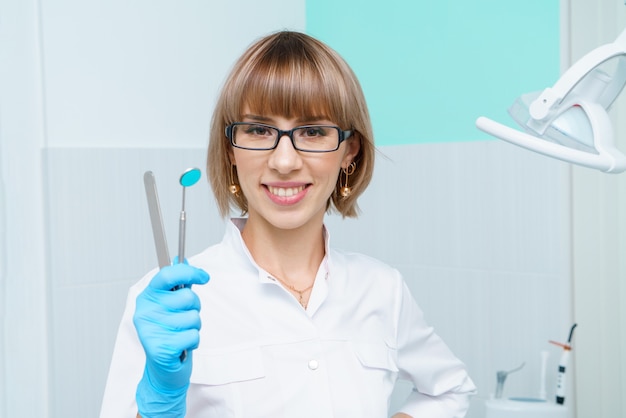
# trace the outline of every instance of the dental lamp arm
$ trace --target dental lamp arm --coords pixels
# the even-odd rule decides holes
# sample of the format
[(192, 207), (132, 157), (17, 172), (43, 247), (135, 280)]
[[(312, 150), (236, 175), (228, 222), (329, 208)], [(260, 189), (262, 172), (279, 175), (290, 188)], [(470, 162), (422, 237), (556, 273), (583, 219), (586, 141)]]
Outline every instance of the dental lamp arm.
[[(607, 110), (623, 90), (626, 80), (626, 30), (624, 30), (614, 42), (599, 47), (586, 54), (566, 71), (553, 86), (545, 89), (540, 93), (523, 94), (508, 110), (522, 129), (517, 130), (484, 117), (479, 117), (475, 123), (478, 128), (498, 138), (553, 158), (610, 173), (618, 173), (626, 170), (626, 157), (616, 148), (613, 129)], [(529, 103), (524, 99), (534, 96), (534, 100)]]

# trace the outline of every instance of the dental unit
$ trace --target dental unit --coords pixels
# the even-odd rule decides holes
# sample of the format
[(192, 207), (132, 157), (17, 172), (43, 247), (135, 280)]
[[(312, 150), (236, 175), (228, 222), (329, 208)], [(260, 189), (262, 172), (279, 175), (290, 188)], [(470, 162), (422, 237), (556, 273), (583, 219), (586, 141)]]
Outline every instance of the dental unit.
[(500, 139), (530, 150), (564, 161), (610, 173), (619, 173), (626, 170), (626, 157), (616, 148), (613, 130), (607, 111), (623, 89), (626, 82), (626, 29), (613, 42), (599, 47), (586, 54), (566, 71), (554, 85), (542, 91), (520, 95), (507, 111), (522, 130), (517, 130), (483, 116), (476, 119), (476, 126), (481, 130)]

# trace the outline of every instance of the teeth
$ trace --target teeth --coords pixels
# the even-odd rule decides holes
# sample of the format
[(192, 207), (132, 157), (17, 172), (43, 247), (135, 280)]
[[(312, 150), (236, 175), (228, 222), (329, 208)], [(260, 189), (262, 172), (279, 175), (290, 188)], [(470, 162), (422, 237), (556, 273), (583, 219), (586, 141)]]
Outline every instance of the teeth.
[(289, 188), (282, 188), (269, 186), (268, 188), (270, 192), (274, 195), (281, 197), (290, 197), (300, 192), (304, 189), (304, 186)]

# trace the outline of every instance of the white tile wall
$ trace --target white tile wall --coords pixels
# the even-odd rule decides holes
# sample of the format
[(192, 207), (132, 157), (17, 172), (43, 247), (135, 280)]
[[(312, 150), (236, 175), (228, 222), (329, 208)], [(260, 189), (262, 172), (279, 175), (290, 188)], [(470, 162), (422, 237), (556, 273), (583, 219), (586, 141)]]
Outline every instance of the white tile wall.
[(46, 416), (47, 411), (48, 379), (46, 308), (45, 251), (43, 239), (41, 148), (43, 141), (43, 118), (41, 106), (41, 70), (38, 26), (36, 22), (38, 2), (34, 0), (14, 1), (0, 0), (0, 183), (3, 211), (1, 223), (5, 226), (1, 232), (6, 245), (0, 256), (0, 287), (0, 320), (2, 320), (0, 340), (3, 367), (0, 376), (0, 417)]
[[(7, 239), (6, 214), (7, 210), (6, 206), (6, 194), (3, 176), (0, 174), (0, 300), (4, 301), (4, 297), (7, 287), (6, 283), (7, 277)], [(6, 398), (5, 379), (0, 377), (0, 417), (6, 416)], [(0, 342), (0, 376), (6, 376), (5, 367), (5, 344)], [(0, 308), (0, 335), (4, 336), (7, 335), (5, 331), (5, 309)], [(0, 147), (0, 160), (2, 160), (2, 147)]]
[[(137, 149), (100, 149), (50, 148), (45, 151), (46, 209), (49, 234), (47, 238), (50, 255), (50, 311), (52, 416), (57, 417), (82, 416), (97, 416), (115, 336), (129, 286), (157, 264), (151, 230), (143, 182), (143, 173), (151, 169), (155, 174), (171, 256), (176, 255), (178, 218), (181, 207), (182, 189), (177, 180), (186, 168), (196, 166), (204, 170), (205, 150)], [(221, 238), (224, 226), (215, 208), (205, 179), (186, 191), (187, 235), (187, 253), (192, 254)]]
[[(626, 416), (626, 321), (626, 258), (624, 252), (626, 245), (626, 173), (611, 175), (583, 168), (575, 168), (572, 173), (573, 195), (573, 213), (572, 232), (575, 238), (573, 244), (574, 310), (579, 326), (576, 331), (574, 365), (576, 373), (576, 405), (579, 418), (591, 416), (606, 418)], [(626, 28), (626, 4), (621, 1), (602, 0), (593, 3), (582, 0), (570, 1), (571, 12), (569, 18), (571, 64), (593, 49), (614, 41)], [(623, 90), (621, 95), (612, 106), (609, 112), (613, 125), (617, 148), (626, 153), (626, 97)]]
[[(397, 267), (404, 275), (431, 323), (467, 365), (480, 389), (480, 397), (486, 397), (495, 389), (495, 372), (527, 362), (525, 370), (507, 380), (506, 396), (532, 396), (538, 394), (540, 350), (550, 349), (547, 339), (562, 339), (570, 324), (567, 217), (567, 176), (560, 164), (547, 161), (496, 141), (382, 148), (388, 159), (379, 158), (374, 181), (362, 199), (360, 220), (343, 220), (335, 215), (327, 218), (334, 246), (365, 252)], [(50, 277), (51, 393), (53, 416), (96, 416), (117, 326), (124, 305), (127, 287), (156, 264), (142, 180), (143, 172), (149, 169), (155, 173), (171, 252), (176, 251), (177, 223), (182, 195), (176, 179), (189, 165), (203, 167), (204, 149), (97, 149), (51, 148), (45, 151)], [(220, 239), (224, 228), (205, 180), (187, 190), (188, 255)], [(550, 372), (556, 370), (556, 355), (553, 349)], [(549, 388), (554, 387), (554, 373), (550, 373)], [(478, 411), (469, 417), (480, 418)]]
[(482, 142), (384, 147), (381, 151), (389, 158), (379, 158), (373, 183), (362, 199), (363, 214), (358, 221), (328, 218), (334, 244), (368, 253), (396, 266), (404, 275), (416, 298), (439, 333), (467, 364), (480, 392), (468, 417), (483, 418), (480, 401), (494, 392), (497, 370), (509, 370), (526, 361), (525, 369), (507, 379), (504, 396), (539, 396), (540, 352), (547, 349), (550, 353), (547, 387), (549, 396), (553, 396), (559, 350), (548, 344), (548, 340), (563, 340), (571, 326), (569, 171), (563, 163), (548, 160), (505, 143), (490, 141)]

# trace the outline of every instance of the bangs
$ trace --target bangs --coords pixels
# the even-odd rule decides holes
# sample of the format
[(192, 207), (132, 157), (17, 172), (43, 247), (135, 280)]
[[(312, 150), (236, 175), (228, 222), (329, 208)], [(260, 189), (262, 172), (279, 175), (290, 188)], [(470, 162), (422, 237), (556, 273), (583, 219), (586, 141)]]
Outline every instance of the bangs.
[(230, 96), (231, 102), (227, 112), (228, 123), (241, 120), (245, 111), (258, 115), (278, 115), (289, 119), (296, 118), (327, 119), (346, 129), (350, 128), (345, 109), (349, 108), (347, 94), (347, 90), (341, 69), (336, 67), (331, 58), (303, 45), (288, 42), (270, 46), (263, 54), (261, 59), (241, 71), (234, 81)]
[(356, 165), (350, 176), (351, 195), (345, 197), (342, 192), (346, 186), (347, 176), (343, 182), (338, 172), (336, 184), (327, 202), (327, 209), (335, 208), (343, 217), (356, 217), (358, 213), (357, 199), (369, 184), (373, 171), (375, 149), (372, 128), (366, 101), (359, 82), (354, 72), (338, 53), (320, 41), (306, 34), (292, 31), (282, 31), (262, 38), (248, 48), (235, 64), (225, 81), (212, 116), (206, 169), (222, 217), (229, 217), (231, 208), (238, 208), (242, 214), (249, 213), (248, 201), (244, 193), (233, 191), (233, 187), (238, 185), (237, 169), (233, 146), (228, 137), (228, 126), (235, 122), (242, 122), (247, 114), (263, 117), (281, 117), (291, 120), (304, 119), (304, 123), (323, 119), (345, 130), (353, 130), (349, 144), (358, 143), (358, 149), (353, 161)]

